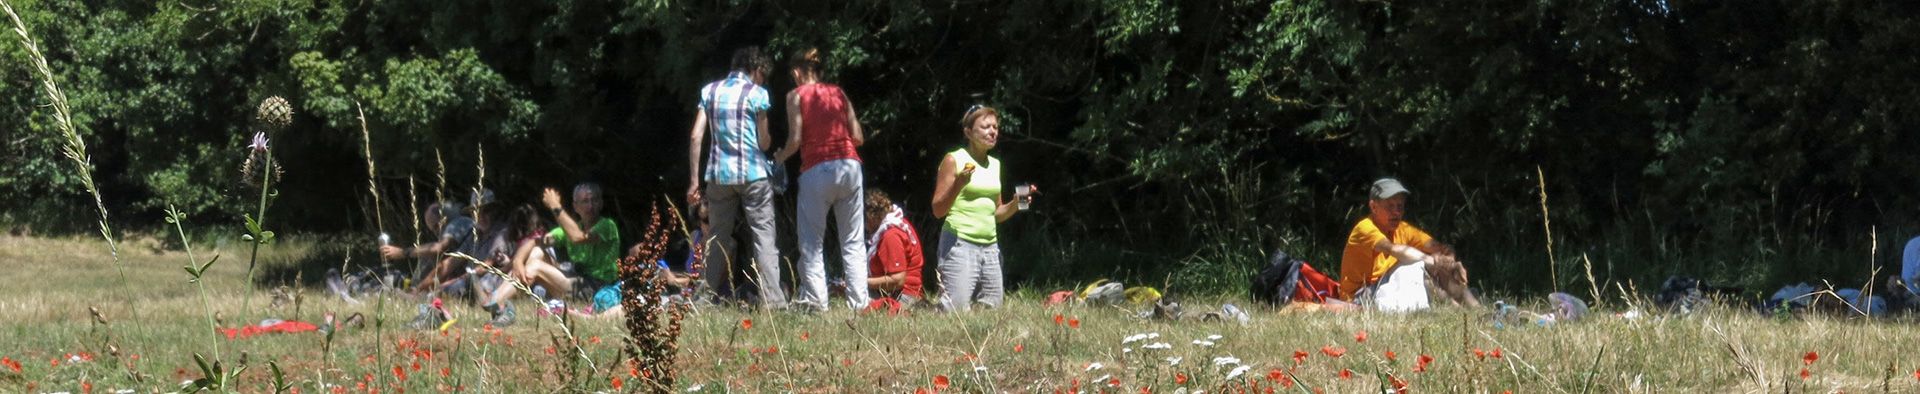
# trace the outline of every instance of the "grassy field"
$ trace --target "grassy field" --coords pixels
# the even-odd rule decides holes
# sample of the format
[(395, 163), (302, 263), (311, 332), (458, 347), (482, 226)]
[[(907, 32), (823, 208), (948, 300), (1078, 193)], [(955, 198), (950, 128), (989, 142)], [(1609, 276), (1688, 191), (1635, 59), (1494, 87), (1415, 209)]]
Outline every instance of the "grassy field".
[[(971, 392), (1268, 392), (1378, 392), (1399, 382), (1415, 392), (1920, 392), (1920, 337), (1911, 322), (1766, 317), (1733, 310), (1627, 319), (1614, 316), (1626, 303), (1612, 299), (1592, 318), (1578, 323), (1495, 329), (1480, 310), (1444, 309), (1411, 315), (1287, 313), (1254, 309), (1250, 324), (1143, 321), (1121, 307), (1043, 307), (1034, 292), (1022, 292), (1003, 309), (965, 314), (858, 315), (844, 309), (816, 315), (706, 308), (689, 315), (680, 344), (678, 392), (913, 392), (920, 389)], [(279, 364), (298, 393), (639, 391), (626, 365), (616, 361), (625, 333), (614, 320), (581, 320), (573, 327), (594, 367), (557, 342), (561, 326), (523, 311), (520, 324), (499, 330), (483, 326), (485, 313), (467, 307), (454, 309), (460, 320), (443, 332), (403, 329), (416, 301), (401, 298), (355, 306), (326, 297), (322, 288), (307, 288), (299, 307), (270, 308), (265, 285), (244, 311), (245, 252), (235, 244), (222, 249), (196, 245), (198, 256), (224, 256), (205, 277), (212, 304), (204, 304), (182, 269), (186, 255), (133, 241), (126, 249), (128, 283), (123, 286), (101, 242), (90, 240), (0, 237), (0, 338), (0, 392), (171, 392), (202, 373), (192, 360), (195, 353), (246, 366), (237, 391), (270, 392), (269, 360)], [(343, 328), (329, 347), (319, 333), (282, 334), (230, 340), (210, 332), (208, 306), (230, 327), (270, 317), (317, 322), (328, 312), (344, 316), (358, 311), (374, 318), (363, 328)], [(321, 244), (297, 239), (271, 247), (262, 261), (270, 269), (312, 259)], [(1244, 300), (1188, 300), (1187, 312), (1202, 312)], [(90, 318), (89, 306), (104, 312), (105, 325)]]

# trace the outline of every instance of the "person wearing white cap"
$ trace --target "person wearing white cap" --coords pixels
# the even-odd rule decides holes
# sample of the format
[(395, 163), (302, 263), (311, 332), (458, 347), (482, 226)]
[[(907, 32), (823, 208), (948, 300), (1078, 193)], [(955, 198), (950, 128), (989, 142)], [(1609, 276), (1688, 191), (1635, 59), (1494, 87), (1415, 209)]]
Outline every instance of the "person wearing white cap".
[(1357, 293), (1364, 299), (1371, 295), (1376, 306), (1381, 310), (1404, 311), (1423, 309), (1428, 306), (1427, 277), (1432, 275), (1435, 286), (1453, 302), (1473, 306), (1479, 304), (1466, 288), (1466, 271), (1454, 258), (1454, 250), (1422, 230), (1405, 221), (1406, 202), (1410, 193), (1397, 179), (1383, 178), (1373, 182), (1369, 189), (1369, 216), (1359, 220), (1350, 232), (1342, 253), (1340, 299), (1354, 301)]

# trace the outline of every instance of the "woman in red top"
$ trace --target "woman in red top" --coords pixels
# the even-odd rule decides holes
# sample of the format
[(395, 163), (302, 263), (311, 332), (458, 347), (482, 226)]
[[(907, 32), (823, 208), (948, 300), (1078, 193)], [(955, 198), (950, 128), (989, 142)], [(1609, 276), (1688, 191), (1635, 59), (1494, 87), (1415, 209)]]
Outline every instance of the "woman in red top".
[(864, 283), (877, 295), (875, 303), (889, 298), (894, 299), (900, 304), (911, 305), (923, 298), (922, 289), (923, 253), (916, 230), (906, 219), (903, 210), (892, 202), (884, 193), (877, 191), (868, 191), (865, 197), (865, 228), (868, 234), (869, 276)]
[[(855, 149), (864, 143), (864, 136), (852, 104), (838, 86), (820, 81), (821, 60), (819, 50), (809, 48), (796, 53), (790, 60), (791, 72), (798, 86), (787, 95), (787, 112), (790, 125), (786, 145), (775, 154), (775, 163), (784, 163), (796, 153), (800, 154), (802, 161), (797, 200), (796, 223), (800, 252), (797, 302), (807, 308), (823, 312), (828, 306), (823, 251), (823, 239), (829, 214), (836, 222), (836, 245), (844, 263), (844, 273), (849, 284), (866, 280), (867, 268), (862, 221), (863, 174), (860, 159)], [(849, 307), (860, 308), (869, 304), (865, 286), (851, 286), (847, 293)]]

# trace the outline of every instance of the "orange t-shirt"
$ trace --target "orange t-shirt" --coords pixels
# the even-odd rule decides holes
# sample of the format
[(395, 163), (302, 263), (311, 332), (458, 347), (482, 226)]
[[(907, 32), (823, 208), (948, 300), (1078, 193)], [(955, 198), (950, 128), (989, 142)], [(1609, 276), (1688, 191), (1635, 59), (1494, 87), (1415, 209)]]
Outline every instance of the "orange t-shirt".
[(1373, 248), (1380, 240), (1390, 240), (1391, 243), (1416, 247), (1424, 246), (1433, 239), (1429, 234), (1403, 221), (1392, 234), (1383, 233), (1370, 218), (1363, 218), (1353, 228), (1347, 239), (1342, 256), (1340, 270), (1341, 276), (1340, 299), (1351, 300), (1354, 293), (1361, 288), (1375, 283), (1398, 263), (1397, 258), (1387, 253), (1377, 251)]

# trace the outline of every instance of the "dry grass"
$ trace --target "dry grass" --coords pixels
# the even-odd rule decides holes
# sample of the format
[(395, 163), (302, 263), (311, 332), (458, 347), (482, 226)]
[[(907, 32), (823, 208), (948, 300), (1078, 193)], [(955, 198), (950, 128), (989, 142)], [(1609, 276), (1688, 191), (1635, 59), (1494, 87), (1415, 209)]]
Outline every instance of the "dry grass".
[[(1066, 390), (1139, 392), (1142, 385), (1167, 393), (1182, 387), (1220, 392), (1230, 384), (1289, 391), (1268, 378), (1276, 370), (1328, 392), (1378, 392), (1390, 374), (1419, 391), (1472, 392), (1725, 392), (1834, 391), (1867, 392), (1920, 390), (1914, 372), (1920, 365), (1910, 349), (1920, 348), (1910, 322), (1874, 322), (1825, 318), (1777, 319), (1736, 311), (1714, 311), (1691, 317), (1623, 319), (1606, 314), (1577, 324), (1493, 328), (1478, 310), (1452, 309), (1409, 315), (1256, 312), (1251, 325), (1137, 320), (1118, 308), (1041, 307), (1032, 294), (1018, 294), (1007, 308), (959, 315), (924, 313), (896, 317), (859, 315), (843, 310), (813, 315), (702, 308), (688, 318), (681, 344), (679, 392), (698, 384), (702, 392), (912, 392), (946, 376), (950, 390), (1024, 392)], [(182, 271), (183, 254), (139, 251), (126, 255), (135, 290), (118, 286), (110, 256), (94, 239), (0, 238), (0, 258), (8, 268), (0, 277), (8, 285), (0, 309), (0, 355), (23, 364), (21, 373), (0, 366), (0, 392), (79, 391), (83, 381), (98, 390), (132, 388), (139, 392), (168, 392), (196, 374), (190, 354), (209, 352), (200, 303)], [(307, 300), (299, 317), (288, 307), (270, 316), (318, 322), (323, 313), (365, 313), (388, 324), (383, 339), (372, 326), (341, 331), (329, 354), (322, 354), (320, 334), (276, 335), (221, 342), (230, 363), (243, 351), (252, 367), (242, 376), (247, 393), (267, 390), (266, 360), (279, 360), (301, 392), (332, 392), (322, 384), (362, 393), (357, 384), (419, 392), (463, 387), (478, 392), (611, 391), (615, 376), (633, 391), (626, 365), (615, 363), (623, 334), (619, 320), (581, 319), (574, 328), (602, 370), (568, 373), (578, 380), (561, 382), (567, 351), (548, 354), (557, 326), (524, 307), (520, 325), (497, 331), (483, 329), (484, 312), (456, 307), (459, 319), (447, 333), (399, 329), (411, 316), (412, 301), (395, 299), (382, 310), (330, 300)], [(229, 327), (269, 316), (240, 316), (245, 267), (224, 259), (208, 273), (208, 286)], [(310, 240), (290, 239), (263, 249), (263, 266), (287, 265), (318, 249)], [(1234, 357), (1250, 368), (1237, 380), (1224, 379), (1234, 366), (1214, 366), (1215, 357)], [(1798, 377), (1808, 351), (1819, 352), (1807, 380)], [(88, 306), (99, 306), (110, 324), (101, 327), (88, 318)], [(243, 253), (237, 241), (223, 250), (205, 247), (199, 255)], [(1188, 299), (1188, 312), (1216, 307), (1219, 303)], [(70, 354), (90, 354), (94, 361), (51, 363)], [(126, 318), (127, 299), (142, 307), (142, 319)], [(1425, 373), (1413, 371), (1421, 354), (1435, 358)], [(1055, 324), (1054, 315), (1079, 320), (1079, 329)], [(1154, 332), (1159, 337), (1123, 344), (1123, 337)], [(1220, 334), (1212, 348), (1193, 343)], [(1294, 351), (1310, 354), (1296, 370)], [(1501, 355), (1476, 358), (1474, 349)], [(1346, 351), (1330, 358), (1322, 349)], [(1159, 341), (1171, 349), (1148, 349)]]

